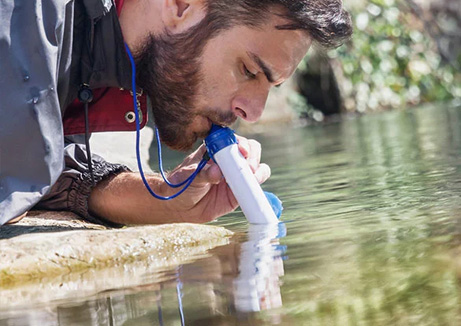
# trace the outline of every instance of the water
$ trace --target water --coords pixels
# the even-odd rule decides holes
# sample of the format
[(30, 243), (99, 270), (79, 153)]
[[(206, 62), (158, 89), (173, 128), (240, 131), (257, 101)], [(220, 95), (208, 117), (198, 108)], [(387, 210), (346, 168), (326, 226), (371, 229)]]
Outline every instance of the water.
[(461, 264), (461, 108), (439, 106), (353, 118), (322, 126), (310, 126), (291, 130), (277, 129), (268, 134), (256, 135), (265, 150), (263, 160), (271, 165), (273, 175), (264, 188), (275, 193), (284, 201), (283, 224), (277, 229), (249, 229), (240, 211), (229, 215), (212, 224), (225, 226), (237, 233), (230, 245), (214, 249), (208, 257), (148, 277), (149, 282), (127, 289), (110, 289), (90, 297), (73, 298), (22, 311), (0, 311), (0, 325), (317, 325), (459, 325), (461, 321), (460, 298)]

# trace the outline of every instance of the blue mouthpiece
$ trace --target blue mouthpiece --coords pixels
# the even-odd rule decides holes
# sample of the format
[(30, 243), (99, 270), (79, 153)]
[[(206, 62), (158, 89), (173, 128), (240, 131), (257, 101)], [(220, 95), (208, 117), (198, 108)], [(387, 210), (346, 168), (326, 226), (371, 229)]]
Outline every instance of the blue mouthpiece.
[(213, 124), (212, 125), (212, 126), (209, 132), (209, 136), (210, 135), (216, 132), (217, 132), (222, 129), (224, 129), (227, 127), (223, 127), (219, 125)]
[(205, 143), (210, 157), (213, 158), (215, 153), (219, 152), (222, 149), (233, 144), (237, 144), (237, 140), (233, 130), (227, 127), (224, 127), (213, 124), (209, 134), (205, 139)]

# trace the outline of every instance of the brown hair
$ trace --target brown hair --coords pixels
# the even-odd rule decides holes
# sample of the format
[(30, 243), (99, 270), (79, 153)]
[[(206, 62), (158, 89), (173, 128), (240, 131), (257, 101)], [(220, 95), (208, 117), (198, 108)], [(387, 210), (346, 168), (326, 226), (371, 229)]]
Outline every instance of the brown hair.
[(252, 26), (257, 26), (264, 22), (268, 17), (268, 13), (272, 13), (281, 16), (287, 20), (287, 24), (274, 27), (278, 29), (304, 30), (309, 33), (315, 42), (322, 47), (331, 48), (337, 47), (344, 43), (352, 34), (352, 22), (349, 14), (343, 7), (342, 0), (205, 0), (206, 9), (208, 13), (206, 21), (206, 25), (211, 25), (216, 29), (220, 30), (229, 28), (240, 24)]

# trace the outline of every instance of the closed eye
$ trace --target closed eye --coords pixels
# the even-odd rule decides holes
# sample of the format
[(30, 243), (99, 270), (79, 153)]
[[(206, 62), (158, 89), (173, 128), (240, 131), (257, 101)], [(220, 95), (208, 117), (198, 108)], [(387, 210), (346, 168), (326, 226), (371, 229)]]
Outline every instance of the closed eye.
[(243, 65), (245, 74), (248, 78), (253, 79), (257, 78), (256, 77), (256, 74), (255, 74), (248, 70), (249, 69), (245, 66), (247, 65)]

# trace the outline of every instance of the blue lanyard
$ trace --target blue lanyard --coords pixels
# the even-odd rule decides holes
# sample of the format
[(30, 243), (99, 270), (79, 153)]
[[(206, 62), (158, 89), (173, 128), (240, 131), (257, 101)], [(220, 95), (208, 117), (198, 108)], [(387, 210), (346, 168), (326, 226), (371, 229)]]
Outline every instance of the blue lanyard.
[(175, 198), (182, 194), (190, 185), (198, 174), (204, 167), (209, 159), (203, 158), (200, 162), (196, 170), (187, 179), (180, 183), (176, 184), (172, 184), (165, 176), (162, 164), (162, 157), (161, 144), (157, 127), (155, 130), (158, 147), (159, 169), (163, 179), (170, 187), (175, 188), (184, 187), (174, 195), (165, 197), (156, 194), (149, 185), (147, 181), (142, 167), (140, 155), (140, 127), (138, 107), (136, 96), (136, 66), (131, 52), (127, 44), (125, 42), (125, 48), (131, 63), (132, 71), (132, 81), (133, 103), (135, 115), (136, 129), (136, 153), (138, 169), (144, 184), (149, 193), (154, 197), (161, 200), (170, 200)]

